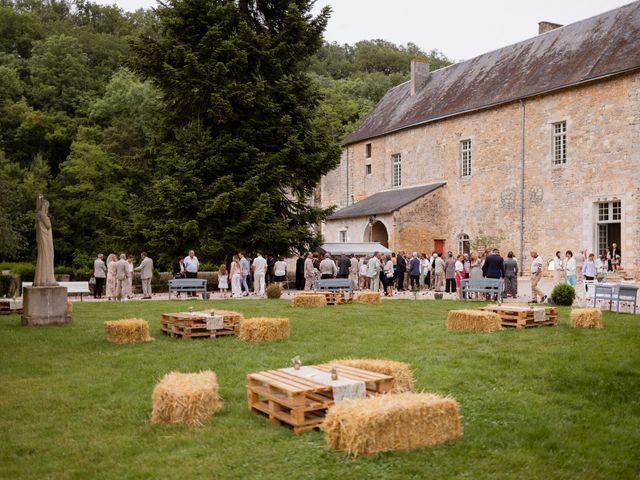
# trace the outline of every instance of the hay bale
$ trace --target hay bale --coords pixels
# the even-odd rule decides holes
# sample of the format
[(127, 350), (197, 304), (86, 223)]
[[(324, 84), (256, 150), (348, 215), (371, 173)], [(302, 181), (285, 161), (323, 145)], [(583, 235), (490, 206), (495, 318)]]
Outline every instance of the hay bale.
[(363, 292), (358, 295), (356, 300), (358, 303), (365, 304), (381, 304), (381, 296), (379, 292)]
[(593, 308), (583, 308), (579, 309), (572, 309), (570, 315), (570, 324), (572, 328), (588, 328), (601, 329), (603, 328), (602, 317), (602, 313), (599, 309)]
[(243, 320), (240, 325), (239, 336), (240, 340), (251, 342), (267, 342), (284, 338), (288, 338), (290, 333), (288, 318), (277, 318), (257, 317)]
[(447, 327), (450, 330), (466, 330), (489, 333), (497, 331), (502, 329), (500, 316), (496, 313), (492, 312), (477, 310), (453, 310), (448, 312)]
[(414, 379), (409, 365), (403, 362), (380, 359), (341, 359), (328, 362), (331, 364), (343, 365), (384, 374), (389, 375), (394, 377), (392, 385), (391, 393), (414, 392)]
[(153, 341), (149, 334), (149, 327), (147, 321), (140, 319), (126, 319), (114, 321), (104, 321), (105, 339), (110, 342), (120, 344), (126, 344), (143, 343)]
[(402, 450), (438, 444), (462, 436), (462, 426), (457, 403), (453, 398), (443, 398), (434, 394), (405, 392), (396, 394), (374, 396), (363, 399), (342, 401), (329, 408), (326, 418), (321, 427), (325, 434), (325, 440), (329, 447), (347, 452), (355, 457), (393, 450)]
[(153, 409), (151, 419), (151, 423), (179, 423), (194, 426), (200, 426), (207, 422), (214, 413), (222, 408), (219, 399), (217, 378), (214, 372), (210, 371), (186, 374), (175, 372), (167, 373), (154, 388), (152, 396)]
[(311, 308), (324, 307), (327, 305), (326, 300), (326, 296), (323, 294), (303, 293), (305, 294), (301, 294), (295, 295), (292, 301), (291, 305), (292, 307)]

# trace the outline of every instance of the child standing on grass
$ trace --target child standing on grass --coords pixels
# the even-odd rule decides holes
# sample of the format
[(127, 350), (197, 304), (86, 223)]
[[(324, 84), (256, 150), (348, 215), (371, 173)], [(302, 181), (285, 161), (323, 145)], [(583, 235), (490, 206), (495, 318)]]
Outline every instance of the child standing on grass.
[(228, 274), (226, 266), (223, 264), (219, 266), (218, 277), (218, 287), (224, 299), (227, 297), (228, 285)]

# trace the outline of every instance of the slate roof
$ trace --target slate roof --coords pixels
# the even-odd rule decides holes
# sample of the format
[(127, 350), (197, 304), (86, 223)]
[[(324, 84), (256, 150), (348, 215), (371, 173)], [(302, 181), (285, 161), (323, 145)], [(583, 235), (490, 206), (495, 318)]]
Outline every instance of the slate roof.
[(415, 96), (410, 97), (410, 81), (390, 89), (357, 129), (345, 138), (343, 145), (349, 144), (421, 124), (472, 111), (491, 107), (618, 74), (640, 68), (640, 0), (602, 14), (556, 29), (526, 40), (430, 73), (425, 85)]
[(439, 182), (432, 184), (391, 190), (377, 193), (370, 196), (363, 200), (343, 208), (337, 211), (327, 219), (333, 220), (391, 213), (444, 185), (447, 182)]

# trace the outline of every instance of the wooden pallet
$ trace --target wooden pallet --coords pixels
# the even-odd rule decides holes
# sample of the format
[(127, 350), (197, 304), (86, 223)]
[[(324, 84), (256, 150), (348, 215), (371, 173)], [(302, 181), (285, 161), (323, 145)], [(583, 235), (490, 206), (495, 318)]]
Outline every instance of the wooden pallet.
[(207, 317), (203, 316), (196, 316), (183, 312), (176, 313), (167, 313), (162, 315), (161, 322), (161, 332), (175, 338), (198, 338), (202, 337), (209, 338), (214, 338), (220, 336), (237, 335), (238, 330), (233, 322), (229, 323), (225, 322), (223, 329), (217, 329), (211, 330), (207, 328)]
[[(324, 420), (327, 409), (334, 404), (332, 387), (309, 379), (302, 378), (280, 370), (270, 370), (247, 375), (247, 397), (249, 410), (267, 416), (271, 422), (291, 426), (296, 434), (318, 428)], [(393, 377), (377, 373), (340, 365), (336, 365), (338, 375), (365, 382), (367, 390), (367, 395), (386, 393), (391, 390)], [(331, 372), (332, 365), (325, 364), (312, 367), (322, 371)]]
[[(4, 300), (0, 300), (0, 315), (19, 314), (23, 314), (23, 308), (17, 308), (13, 300), (2, 299)], [(21, 301), (20, 304), (21, 306)]]
[(344, 304), (352, 302), (354, 297), (353, 291), (320, 291), (306, 292), (305, 290), (304, 295), (315, 295), (324, 296), (326, 300), (327, 305), (333, 305)]
[[(522, 329), (534, 327), (549, 326), (558, 326), (558, 315), (557, 308), (553, 307), (537, 306), (536, 307), (520, 305), (489, 305), (481, 308), (483, 310), (494, 312), (500, 316), (502, 326), (507, 327), (514, 327), (518, 329)], [(535, 321), (534, 316), (534, 312), (532, 308), (545, 308), (545, 319), (542, 321)]]

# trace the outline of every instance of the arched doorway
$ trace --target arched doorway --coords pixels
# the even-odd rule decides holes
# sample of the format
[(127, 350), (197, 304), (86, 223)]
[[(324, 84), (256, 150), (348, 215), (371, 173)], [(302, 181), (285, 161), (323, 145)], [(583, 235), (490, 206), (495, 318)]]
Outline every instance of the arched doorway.
[(365, 229), (363, 241), (368, 242), (377, 242), (384, 246), (388, 248), (388, 244), (389, 238), (387, 229), (384, 224), (380, 221), (374, 221), (373, 223), (369, 223)]

